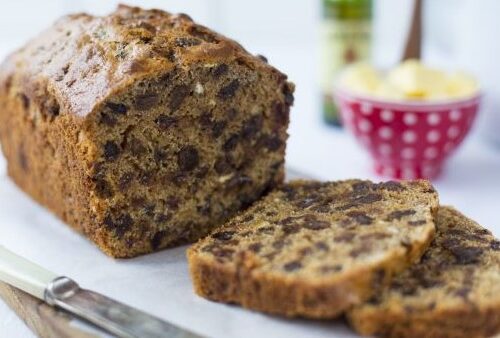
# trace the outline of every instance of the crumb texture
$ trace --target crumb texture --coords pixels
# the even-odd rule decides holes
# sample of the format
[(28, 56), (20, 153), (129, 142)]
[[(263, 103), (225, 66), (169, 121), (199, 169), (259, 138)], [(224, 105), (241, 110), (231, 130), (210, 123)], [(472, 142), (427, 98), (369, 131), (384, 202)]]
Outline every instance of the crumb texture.
[(383, 337), (463, 338), (490, 337), (500, 332), (500, 241), (494, 238), (489, 231), (450, 207), (440, 207), (436, 221), (437, 231), (436, 237), (418, 264), (414, 265), (395, 278), (385, 292), (377, 294), (366, 304), (354, 308), (347, 316), (356, 330), (365, 335), (375, 335)]
[(7, 160), (9, 174), (21, 188), (76, 229), (91, 239), (106, 253), (115, 257), (129, 257), (196, 240), (249, 205), (283, 180), (283, 167), (290, 107), (293, 103), (294, 87), (283, 74), (258, 57), (250, 55), (239, 44), (195, 23), (185, 14), (174, 15), (160, 10), (147, 10), (120, 5), (115, 12), (103, 17), (78, 14), (61, 18), (49, 29), (7, 58), (0, 67), (0, 141)]
[(368, 181), (350, 180), (333, 182), (295, 181), (280, 187), (192, 247), (188, 252), (191, 274), (196, 292), (202, 296), (217, 301), (236, 303), (255, 310), (288, 316), (301, 316), (315, 318), (333, 318), (352, 306), (366, 300), (390, 281), (392, 275), (400, 271), (419, 258), (432, 239), (434, 232), (433, 213), (438, 204), (437, 194), (430, 184), (424, 181), (372, 183)]

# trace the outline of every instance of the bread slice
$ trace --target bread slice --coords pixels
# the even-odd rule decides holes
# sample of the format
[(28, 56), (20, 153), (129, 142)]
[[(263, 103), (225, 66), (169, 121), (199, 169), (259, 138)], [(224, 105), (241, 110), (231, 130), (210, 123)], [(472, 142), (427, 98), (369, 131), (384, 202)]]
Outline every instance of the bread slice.
[(387, 337), (460, 338), (489, 337), (500, 332), (500, 242), (492, 236), (490, 232), (450, 207), (441, 207), (436, 220), (437, 232), (436, 237), (420, 263), (413, 266), (393, 280), (390, 289), (378, 295), (369, 303), (356, 307), (348, 313), (348, 318), (355, 329), (362, 334)]
[(432, 186), (427, 181), (420, 181), (399, 183), (393, 182), (375, 184), (368, 181), (349, 180), (336, 182), (296, 181), (276, 189), (245, 212), (234, 218), (208, 237), (200, 241), (188, 251), (189, 264), (195, 290), (198, 294), (211, 300), (240, 304), (245, 307), (274, 314), (315, 318), (333, 318), (352, 306), (368, 299), (381, 287), (389, 282), (393, 274), (400, 271), (419, 258), (434, 236), (433, 212), (438, 207), (438, 197)]

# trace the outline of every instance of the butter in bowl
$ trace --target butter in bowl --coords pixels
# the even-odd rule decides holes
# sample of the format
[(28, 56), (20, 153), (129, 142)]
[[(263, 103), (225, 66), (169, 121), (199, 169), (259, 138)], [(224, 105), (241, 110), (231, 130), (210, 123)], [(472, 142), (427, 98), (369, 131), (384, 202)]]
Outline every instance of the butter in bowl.
[(367, 64), (355, 64), (345, 69), (339, 78), (334, 92), (344, 124), (370, 153), (374, 160), (376, 172), (381, 175), (399, 179), (434, 178), (440, 174), (446, 160), (460, 145), (468, 133), (474, 121), (479, 107), (481, 96), (479, 86), (473, 77), (463, 72), (448, 73), (425, 65), (417, 60), (408, 60), (386, 72), (381, 72)]

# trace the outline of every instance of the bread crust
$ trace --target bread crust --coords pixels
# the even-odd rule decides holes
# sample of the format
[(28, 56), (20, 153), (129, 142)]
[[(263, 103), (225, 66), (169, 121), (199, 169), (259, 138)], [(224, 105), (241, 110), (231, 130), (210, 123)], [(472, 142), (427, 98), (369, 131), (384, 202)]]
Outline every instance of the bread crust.
[[(66, 16), (7, 58), (0, 67), (0, 140), (8, 165), (8, 174), (20, 188), (75, 229), (93, 241), (108, 255), (122, 259), (193, 241), (282, 181), (289, 109), (293, 102), (293, 86), (284, 75), (261, 58), (251, 55), (236, 42), (195, 23), (187, 15), (120, 5), (116, 11), (103, 17), (80, 14)], [(184, 206), (162, 195), (162, 189), (186, 194)], [(212, 195), (223, 196), (222, 191), (230, 184), (234, 185), (227, 198), (239, 203), (208, 199)], [(228, 160), (215, 169), (219, 157), (225, 156)]]
[[(206, 249), (219, 243), (210, 238), (203, 239), (188, 250), (188, 261), (195, 291), (198, 295), (215, 301), (239, 304), (246, 308), (289, 317), (303, 317), (319, 319), (335, 318), (354, 305), (363, 302), (389, 282), (394, 274), (398, 273), (420, 257), (428, 246), (434, 235), (434, 225), (430, 222), (420, 236), (405, 248), (398, 246), (388, 249), (380, 259), (376, 259), (371, 263), (352, 268), (346, 268), (342, 273), (319, 276), (284, 274), (278, 271), (263, 268), (263, 258), (246, 248), (247, 239), (213, 251), (213, 255), (207, 253)], [(266, 211), (275, 210), (281, 214), (281, 208), (274, 209), (273, 200), (278, 199), (280, 195), (271, 193), (268, 197), (258, 203), (222, 229), (222, 234), (225, 230), (235, 232), (233, 240), (237, 241), (241, 235), (253, 228), (243, 221), (250, 215), (256, 215), (261, 205), (267, 205)], [(427, 203), (429, 217), (437, 205), (437, 197), (434, 192)], [(290, 190), (303, 185), (310, 185), (312, 182), (298, 181), (292, 183)], [(339, 185), (352, 186), (363, 181), (354, 181), (338, 182)], [(221, 254), (226, 250), (235, 250), (234, 254), (228, 259)], [(427, 191), (430, 187), (429, 183), (420, 183)], [(248, 235), (248, 243), (256, 239)], [(285, 211), (285, 216), (293, 211)]]

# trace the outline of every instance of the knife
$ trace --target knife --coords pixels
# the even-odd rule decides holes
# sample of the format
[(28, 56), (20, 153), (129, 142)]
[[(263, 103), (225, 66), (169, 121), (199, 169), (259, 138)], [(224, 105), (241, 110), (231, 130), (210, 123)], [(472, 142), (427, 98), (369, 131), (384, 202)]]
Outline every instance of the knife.
[(77, 317), (89, 322), (102, 329), (116, 336), (126, 338), (158, 338), (162, 337), (183, 338), (200, 338), (202, 337), (148, 314), (95, 292), (81, 288), (76, 282), (69, 278), (55, 274), (11, 252), (0, 245), (0, 281), (4, 282), (46, 302), (50, 305), (64, 310)]

